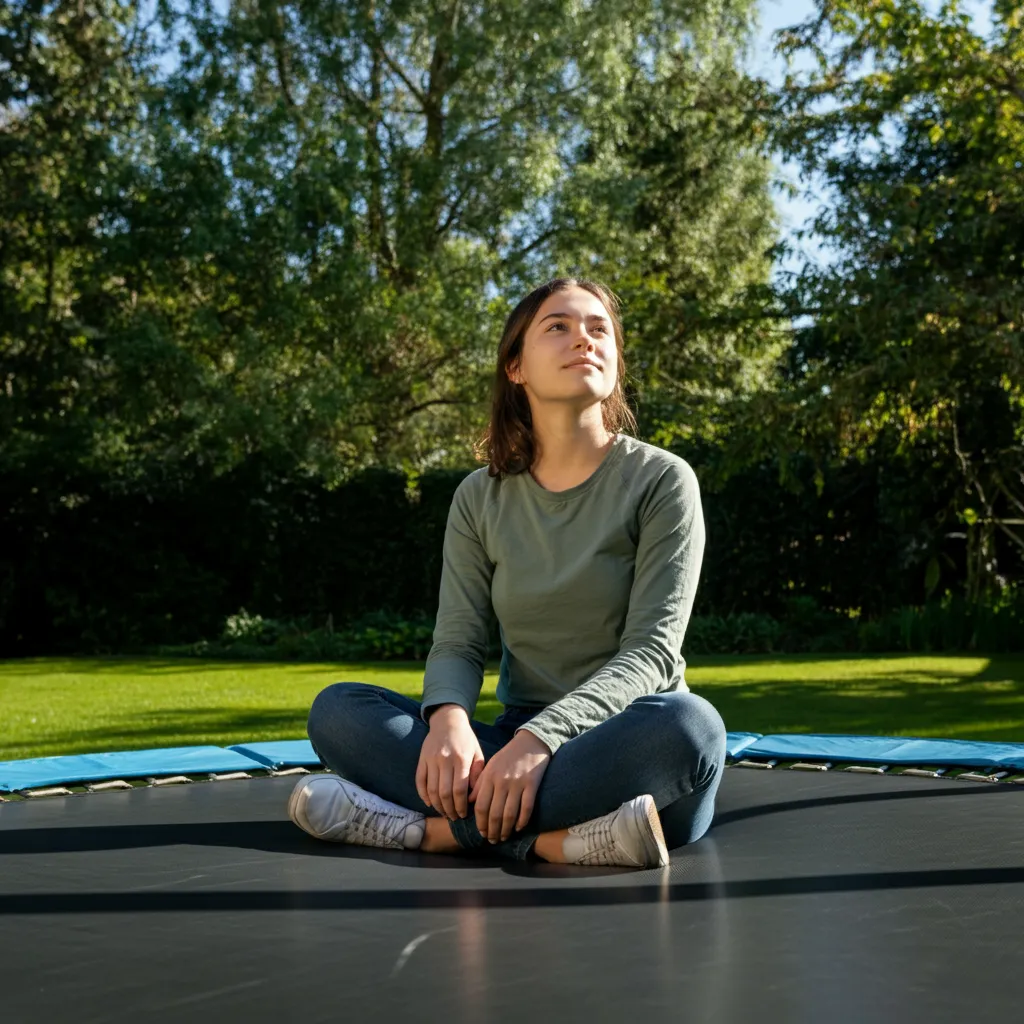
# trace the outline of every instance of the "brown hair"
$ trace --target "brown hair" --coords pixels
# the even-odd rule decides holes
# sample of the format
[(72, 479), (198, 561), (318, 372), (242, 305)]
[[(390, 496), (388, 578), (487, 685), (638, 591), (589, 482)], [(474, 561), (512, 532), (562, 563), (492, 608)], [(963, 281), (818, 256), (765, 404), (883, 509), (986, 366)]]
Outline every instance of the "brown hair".
[(533, 464), (535, 453), (531, 411), (524, 387), (508, 379), (507, 368), (520, 358), (525, 332), (549, 295), (578, 286), (589, 291), (602, 301), (612, 322), (617, 352), (617, 372), (615, 389), (601, 404), (603, 423), (607, 430), (616, 434), (626, 427), (635, 432), (637, 427), (635, 418), (626, 401), (623, 384), (626, 371), (623, 353), (623, 334), (618, 297), (604, 285), (588, 279), (573, 277), (560, 277), (548, 281), (525, 296), (508, 315), (498, 348), (496, 371), (492, 394), (492, 412), (489, 426), (473, 448), (477, 460), (489, 462), (489, 477), (522, 473)]

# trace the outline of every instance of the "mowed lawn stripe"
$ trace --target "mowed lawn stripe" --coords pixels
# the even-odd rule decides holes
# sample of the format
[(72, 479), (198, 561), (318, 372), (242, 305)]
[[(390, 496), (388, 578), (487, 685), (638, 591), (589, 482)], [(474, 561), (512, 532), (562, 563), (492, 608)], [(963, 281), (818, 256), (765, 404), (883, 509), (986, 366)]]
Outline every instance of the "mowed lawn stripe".
[[(130, 657), (54, 657), (0, 661), (0, 760), (64, 754), (294, 738), (304, 738), (308, 709), (318, 691), (336, 681), (352, 680), (378, 684), (419, 699), (424, 665), (416, 662), (288, 663)], [(694, 656), (688, 660), (686, 676), (692, 690), (710, 700), (719, 709), (729, 731), (854, 733), (1024, 742), (1024, 656), (947, 656), (768, 655), (762, 656)], [(490, 723), (501, 709), (494, 695), (499, 665), (489, 663), (475, 717)]]

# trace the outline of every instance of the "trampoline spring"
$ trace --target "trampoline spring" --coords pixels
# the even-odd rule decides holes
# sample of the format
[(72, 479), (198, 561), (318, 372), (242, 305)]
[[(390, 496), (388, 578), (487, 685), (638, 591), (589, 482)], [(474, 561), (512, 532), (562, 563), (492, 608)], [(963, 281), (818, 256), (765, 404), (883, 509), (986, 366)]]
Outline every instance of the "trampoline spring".
[(945, 767), (934, 770), (915, 768), (907, 768), (897, 774), (903, 775), (907, 775), (923, 777), (930, 777), (937, 778), (942, 776), (946, 771)]
[(69, 795), (74, 795), (72, 791), (63, 786), (55, 786), (46, 788), (22, 790), (22, 792), (25, 797), (33, 798), (38, 797), (44, 797), (60, 795), (64, 796)]
[(813, 770), (826, 771), (833, 766), (831, 762), (818, 763), (802, 762), (795, 762), (789, 766), (791, 770)]
[(773, 759), (764, 762), (758, 761), (752, 761), (743, 759), (735, 762), (734, 767), (741, 767), (765, 769), (771, 769), (776, 765), (777, 761)]
[(175, 776), (165, 777), (160, 778), (156, 777), (146, 777), (146, 781), (152, 786), (159, 786), (172, 784), (191, 783), (191, 779), (184, 775), (179, 775)]
[(964, 772), (955, 777), (969, 781), (992, 782), (997, 782), (1008, 774), (1007, 772), (997, 772), (990, 774), (984, 774), (976, 772)]
[(277, 777), (293, 775), (306, 774), (310, 773), (309, 769), (299, 766), (283, 769), (269, 769), (268, 774), (272, 777)]
[(884, 774), (890, 765), (872, 766), (851, 765), (843, 768), (842, 771), (867, 773)]
[(247, 772), (241, 771), (229, 773), (224, 774), (208, 773), (209, 780), (214, 781), (227, 781), (243, 779), (250, 779), (254, 777)]
[(99, 782), (86, 782), (85, 787), (90, 792), (96, 792), (119, 789), (131, 789), (135, 788), (128, 781), (121, 779)]

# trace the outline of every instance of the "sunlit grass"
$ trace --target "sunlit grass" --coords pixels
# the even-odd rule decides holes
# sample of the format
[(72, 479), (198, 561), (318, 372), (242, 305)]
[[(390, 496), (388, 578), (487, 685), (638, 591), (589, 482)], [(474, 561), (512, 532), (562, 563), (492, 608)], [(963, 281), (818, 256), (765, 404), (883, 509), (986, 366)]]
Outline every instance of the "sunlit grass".
[[(259, 663), (150, 658), (27, 658), (0, 662), (0, 759), (200, 744), (226, 745), (247, 741), (304, 737), (308, 709), (318, 691), (334, 681), (353, 680), (376, 683), (419, 699), (423, 675), (423, 663)], [(847, 733), (1024, 741), (1024, 656), (891, 656), (879, 657), (795, 655), (791, 656), (704, 656), (691, 659), (686, 670), (690, 688), (715, 703), (730, 731)], [(494, 696), (498, 665), (489, 665), (475, 717), (491, 722), (501, 709)]]

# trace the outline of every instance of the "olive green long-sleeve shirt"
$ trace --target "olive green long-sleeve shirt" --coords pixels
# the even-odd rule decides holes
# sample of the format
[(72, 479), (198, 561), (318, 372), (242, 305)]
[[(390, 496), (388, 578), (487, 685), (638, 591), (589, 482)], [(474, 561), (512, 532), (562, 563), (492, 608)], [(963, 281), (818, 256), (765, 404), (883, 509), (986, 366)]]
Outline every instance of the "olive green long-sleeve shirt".
[(490, 626), (496, 616), (503, 648), (496, 696), (501, 703), (543, 708), (525, 727), (552, 749), (617, 713), (642, 694), (687, 689), (681, 646), (696, 592), (706, 539), (698, 481), (689, 463), (674, 454), (620, 432), (595, 473), (580, 484), (558, 493), (544, 489), (529, 472), (492, 479), (486, 466), (467, 474), (455, 491), (447, 519), (436, 625), (425, 668), (421, 716), (438, 703), (457, 703), (473, 716), (482, 684)]

